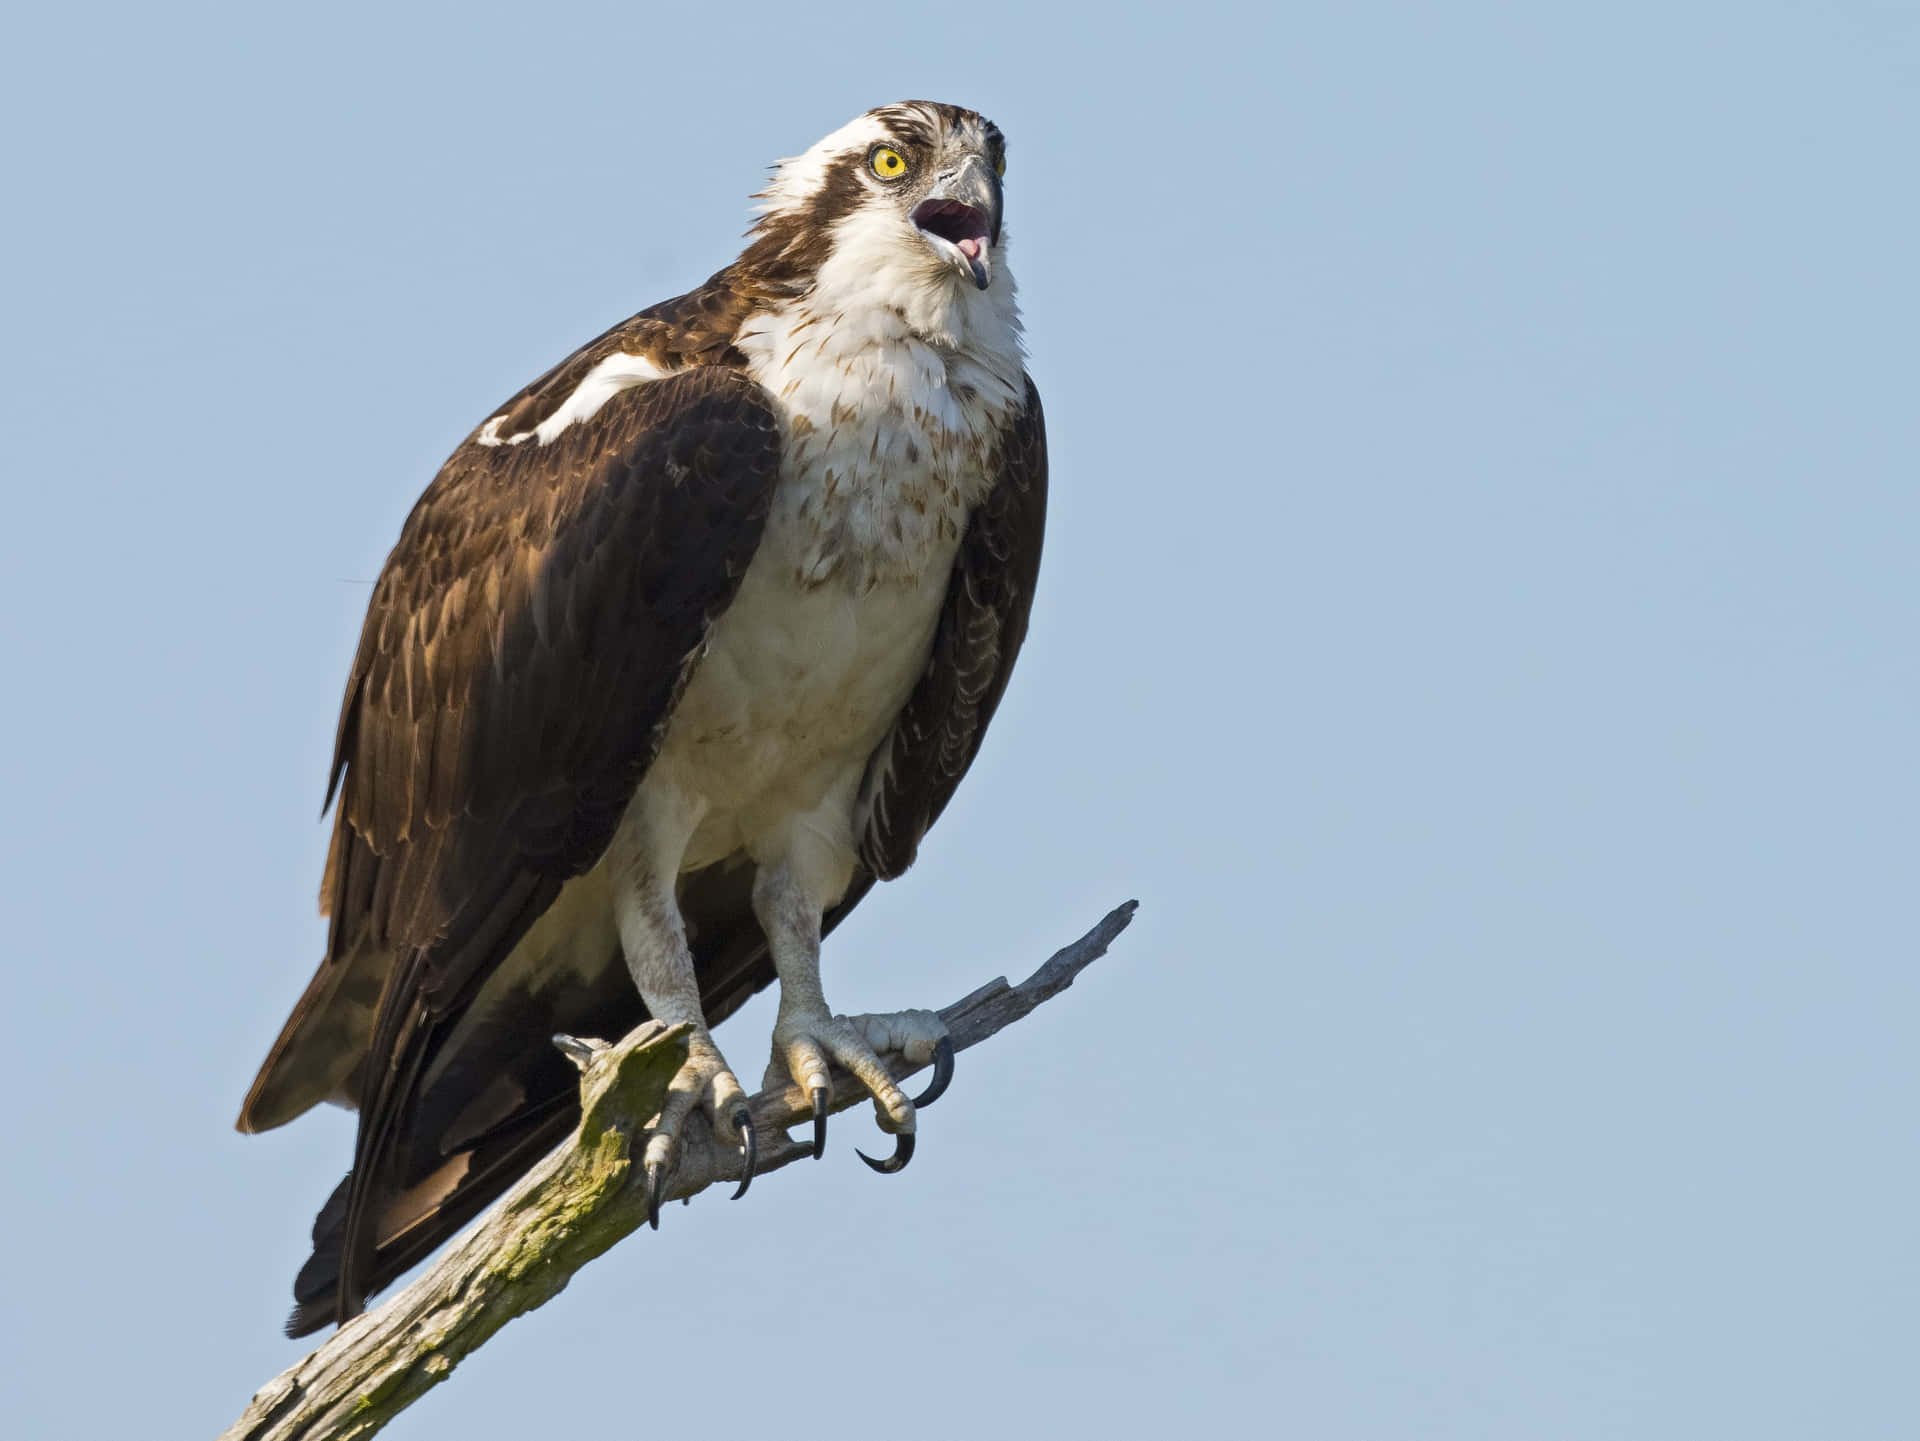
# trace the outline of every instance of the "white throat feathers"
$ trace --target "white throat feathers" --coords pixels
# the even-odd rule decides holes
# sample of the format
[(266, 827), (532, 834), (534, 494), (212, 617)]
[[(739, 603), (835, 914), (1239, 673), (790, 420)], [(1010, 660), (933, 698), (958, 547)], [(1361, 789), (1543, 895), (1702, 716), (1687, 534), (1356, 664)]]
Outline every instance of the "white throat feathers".
[(949, 562), (970, 511), (991, 485), (994, 453), (1009, 417), (1024, 401), (1023, 368), (1012, 277), (1002, 266), (988, 292), (977, 292), (941, 269), (917, 287), (925, 329), (899, 308), (900, 282), (881, 280), (838, 251), (813, 292), (799, 301), (751, 317), (736, 340), (751, 373), (773, 398), (786, 423), (786, 462), (769, 529), (805, 585), (821, 585), (835, 576), (859, 589), (918, 576)]

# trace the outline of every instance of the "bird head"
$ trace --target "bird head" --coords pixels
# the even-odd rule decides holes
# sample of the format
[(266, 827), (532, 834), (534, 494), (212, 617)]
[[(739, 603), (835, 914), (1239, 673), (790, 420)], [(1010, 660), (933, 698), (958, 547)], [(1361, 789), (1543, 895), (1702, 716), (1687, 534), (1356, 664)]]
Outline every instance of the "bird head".
[(1011, 291), (1011, 280), (1004, 278), (1002, 213), (1006, 147), (999, 128), (973, 110), (917, 100), (871, 110), (779, 166), (759, 198), (761, 211), (749, 256), (841, 305), (865, 295), (910, 315), (916, 308), (949, 309), (967, 292)]

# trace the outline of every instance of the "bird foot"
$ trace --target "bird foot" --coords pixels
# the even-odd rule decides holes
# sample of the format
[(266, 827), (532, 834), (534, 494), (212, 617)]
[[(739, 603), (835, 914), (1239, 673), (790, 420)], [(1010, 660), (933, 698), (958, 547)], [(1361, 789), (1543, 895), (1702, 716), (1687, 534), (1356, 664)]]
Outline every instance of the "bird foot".
[(651, 1124), (643, 1157), (649, 1224), (658, 1230), (660, 1208), (667, 1180), (677, 1159), (681, 1130), (696, 1107), (705, 1113), (716, 1138), (737, 1137), (742, 1151), (742, 1178), (733, 1199), (744, 1196), (753, 1177), (758, 1147), (745, 1092), (708, 1034), (701, 1028), (690, 1038), (688, 1058), (672, 1080), (661, 1113)]
[[(814, 1153), (817, 1159), (824, 1151), (827, 1111), (832, 1092), (831, 1065), (836, 1062), (855, 1076), (872, 1096), (880, 1129), (897, 1136), (895, 1154), (882, 1162), (858, 1153), (872, 1167), (887, 1174), (903, 1169), (913, 1154), (917, 1107), (930, 1104), (944, 1092), (953, 1074), (953, 1046), (946, 1028), (934, 1012), (923, 1010), (835, 1017), (822, 1011), (782, 1015), (773, 1032), (773, 1051), (763, 1085), (793, 1083), (812, 1095), (814, 1110)], [(934, 1063), (934, 1078), (919, 1098), (910, 1100), (898, 1086), (880, 1053), (891, 1051), (916, 1064)]]

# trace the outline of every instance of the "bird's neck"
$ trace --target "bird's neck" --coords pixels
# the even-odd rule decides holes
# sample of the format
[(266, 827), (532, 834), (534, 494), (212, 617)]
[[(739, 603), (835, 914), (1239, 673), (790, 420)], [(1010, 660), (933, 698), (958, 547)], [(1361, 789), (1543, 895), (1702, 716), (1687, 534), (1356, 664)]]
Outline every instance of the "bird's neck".
[(1024, 398), (1024, 372), (1017, 317), (1009, 302), (1002, 321), (985, 323), (971, 316), (956, 334), (929, 333), (896, 305), (864, 303), (851, 296), (816, 289), (803, 296), (766, 307), (748, 316), (735, 336), (735, 348), (746, 357), (747, 369), (800, 425), (830, 428), (871, 419), (910, 416), (915, 423), (983, 439), (996, 435)]

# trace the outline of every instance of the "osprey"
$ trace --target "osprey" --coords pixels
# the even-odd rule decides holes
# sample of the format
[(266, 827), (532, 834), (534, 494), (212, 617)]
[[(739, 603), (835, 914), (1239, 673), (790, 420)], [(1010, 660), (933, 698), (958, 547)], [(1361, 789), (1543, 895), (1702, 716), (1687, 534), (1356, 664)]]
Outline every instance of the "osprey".
[(689, 1056), (650, 1131), (643, 1157), (653, 1223), (683, 1127), (696, 1108), (741, 1145), (744, 1193), (756, 1149), (743, 1089), (710, 1030), (776, 978), (781, 989), (766, 1084), (792, 1081), (812, 1094), (819, 1155), (834, 1061), (868, 1088), (896, 1152), (875, 1168), (896, 1171), (912, 1154), (916, 1106), (893, 1082), (882, 1052), (936, 1063), (925, 1105), (951, 1076), (952, 1048), (933, 1014), (834, 1015), (820, 987), (819, 943), (877, 881), (901, 875), (977, 753), (1025, 634), (1042, 544), (1047, 458), (1040, 400), (1026, 373), (1002, 229), (1004, 138), (990, 121), (953, 105), (911, 102), (872, 110), (776, 168), (743, 254), (697, 289), (613, 326), (488, 415), (451, 456), (413, 509), (374, 589), (340, 715), (327, 799), (338, 802), (320, 902), (330, 921), (324, 958), (261, 1068), (237, 1122), (248, 1133), (282, 1125), (324, 1100), (359, 1110), (353, 1167), (318, 1215), (288, 1334), (343, 1320), (501, 1193), (578, 1123), (578, 1074), (552, 1042), (556, 1033), (620, 1036), (648, 1017), (692, 1026)]

